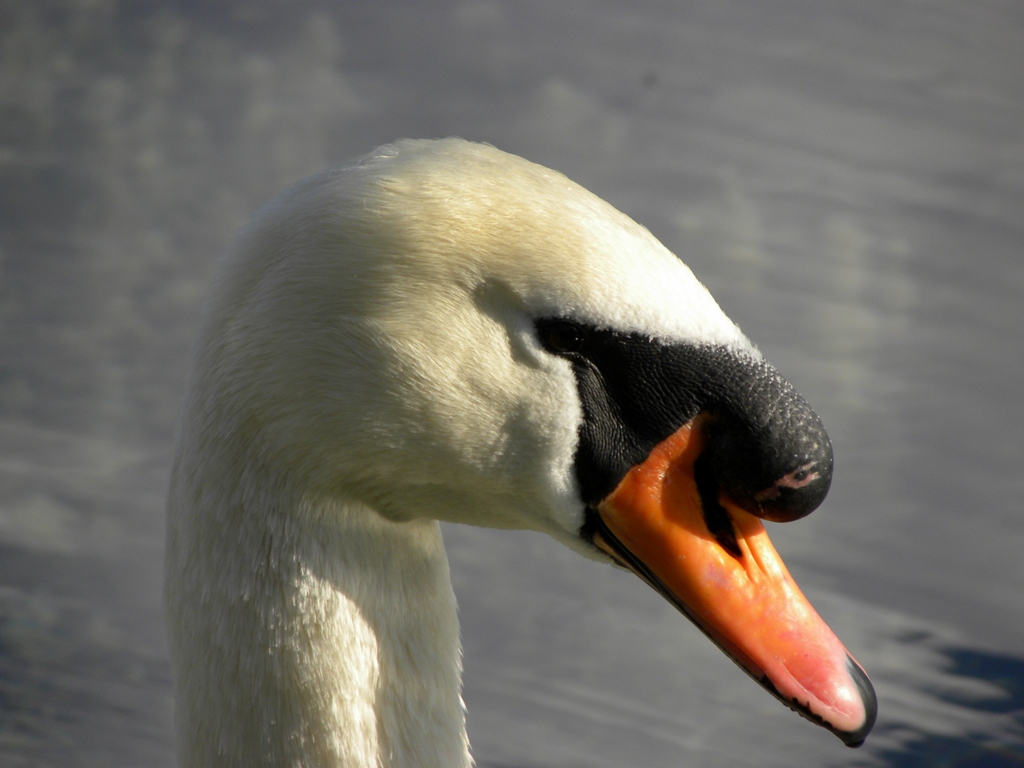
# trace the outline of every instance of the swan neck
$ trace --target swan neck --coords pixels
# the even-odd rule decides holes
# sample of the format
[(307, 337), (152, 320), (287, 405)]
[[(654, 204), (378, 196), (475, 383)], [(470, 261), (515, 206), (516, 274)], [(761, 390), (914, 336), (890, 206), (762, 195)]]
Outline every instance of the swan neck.
[(461, 692), (461, 660), (455, 602), (439, 526), (435, 521), (391, 522), (361, 504), (314, 498), (268, 486), (210, 489), (179, 466), (175, 472), (169, 508), (166, 596), (172, 660), (176, 677), (176, 713), (180, 763), (185, 766), (256, 766), (303, 765), (387, 768), (470, 765)]

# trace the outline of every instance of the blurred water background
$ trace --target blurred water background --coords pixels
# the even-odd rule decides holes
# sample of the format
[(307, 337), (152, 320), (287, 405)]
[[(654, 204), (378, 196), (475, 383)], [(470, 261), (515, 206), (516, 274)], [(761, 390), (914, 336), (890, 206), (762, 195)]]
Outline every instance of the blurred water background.
[(725, 309), (816, 408), (833, 436), (837, 463), (832, 493), (818, 513), (770, 532), (801, 586), (873, 677), (880, 699), (879, 726), (858, 752), (778, 706), (657, 595), (628, 574), (584, 560), (539, 535), (445, 528), (463, 624), (470, 735), (482, 768), (605, 766), (1024, 766), (1024, 300), (1024, 6), (1016, 0), (771, 0), (368, 3), (290, 1), (0, 0), (0, 763), (4, 766), (172, 766), (170, 686), (160, 607), (163, 497), (190, 345), (214, 260), (255, 207), (292, 180), (401, 136), (476, 138), (561, 170), (649, 227), (706, 282)]

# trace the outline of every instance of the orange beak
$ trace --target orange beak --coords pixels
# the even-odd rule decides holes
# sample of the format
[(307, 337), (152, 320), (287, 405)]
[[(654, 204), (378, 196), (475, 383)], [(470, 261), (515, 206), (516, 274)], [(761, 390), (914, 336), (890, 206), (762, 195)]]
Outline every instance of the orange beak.
[(703, 425), (708, 418), (701, 414), (654, 448), (646, 460), (629, 471), (617, 487), (598, 507), (599, 522), (593, 532), (594, 544), (660, 591), (759, 683), (794, 710), (834, 732), (849, 746), (859, 746), (874, 723), (876, 708), (875, 694), (865, 673), (809, 603), (792, 578), (769, 539), (761, 521), (732, 502), (724, 493), (717, 492), (717, 501), (702, 499), (697, 478), (698, 460), (704, 448)]

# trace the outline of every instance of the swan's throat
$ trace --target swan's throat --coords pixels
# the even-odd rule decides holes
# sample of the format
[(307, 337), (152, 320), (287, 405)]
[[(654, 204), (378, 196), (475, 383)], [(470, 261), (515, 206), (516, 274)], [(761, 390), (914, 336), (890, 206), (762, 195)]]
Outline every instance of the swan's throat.
[(168, 592), (173, 659), (176, 663), (179, 747), (182, 764), (193, 766), (334, 765), (350, 767), (457, 766), (470, 765), (460, 690), (460, 653), (455, 604), (439, 527), (433, 520), (394, 524), (364, 506), (300, 501), (293, 504), (272, 503), (254, 515), (245, 501), (197, 514), (194, 509), (170, 529), (167, 567), (178, 586)]

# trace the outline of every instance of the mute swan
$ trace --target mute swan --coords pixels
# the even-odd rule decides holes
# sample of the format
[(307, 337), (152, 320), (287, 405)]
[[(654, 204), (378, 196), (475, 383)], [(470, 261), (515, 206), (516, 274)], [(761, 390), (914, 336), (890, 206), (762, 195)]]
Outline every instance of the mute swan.
[(454, 140), (401, 142), (300, 182), (261, 210), (235, 241), (217, 282), (200, 337), (169, 494), (165, 598), (175, 682), (178, 754), (184, 766), (471, 766), (460, 688), (460, 649), (455, 605), (438, 520), (544, 531), (578, 552), (629, 568), (671, 601), (747, 672), (784, 703), (856, 746), (873, 726), (876, 705), (869, 679), (802, 596), (769, 542), (760, 521), (801, 518), (819, 504), (831, 483), (832, 455), (828, 436), (810, 407), (768, 364), (683, 264), (638, 224), (557, 173), (487, 146)]

